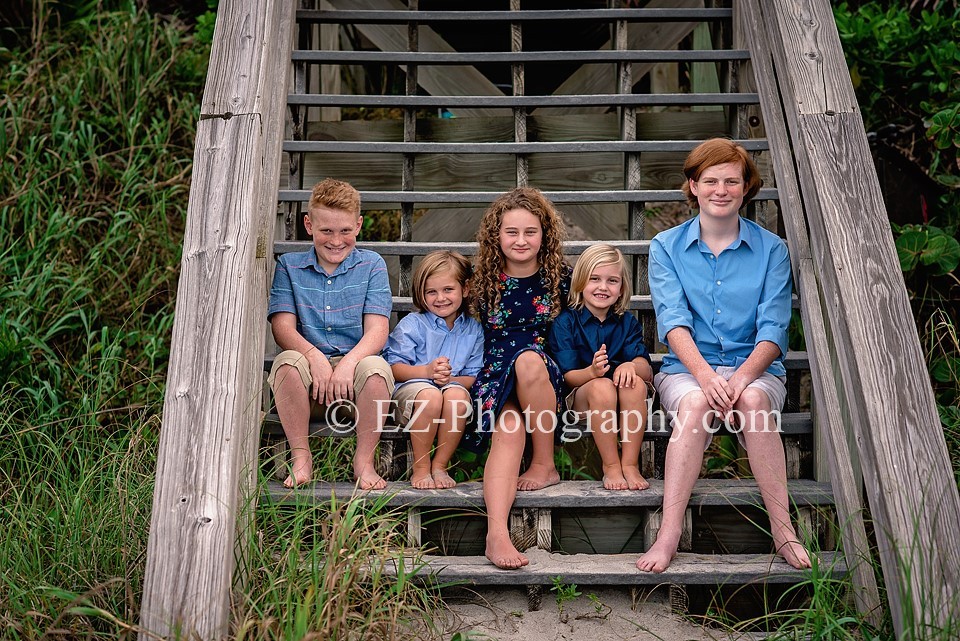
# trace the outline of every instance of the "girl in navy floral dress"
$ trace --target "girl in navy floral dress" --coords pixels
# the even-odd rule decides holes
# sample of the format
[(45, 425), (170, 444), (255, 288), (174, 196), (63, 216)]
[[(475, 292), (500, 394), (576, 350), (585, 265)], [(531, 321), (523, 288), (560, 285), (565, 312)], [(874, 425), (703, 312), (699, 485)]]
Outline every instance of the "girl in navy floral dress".
[[(484, 472), (484, 499), (487, 510), (486, 557), (500, 568), (520, 568), (529, 560), (512, 545), (508, 529), (508, 515), (518, 490), (537, 490), (560, 481), (554, 462), (554, 431), (563, 388), (561, 371), (546, 351), (549, 324), (559, 313), (569, 291), (570, 269), (561, 255), (564, 227), (552, 203), (536, 188), (517, 188), (499, 197), (485, 213), (477, 233), (478, 249), (474, 293), (475, 310), (484, 329), (485, 361), (472, 390), (480, 405), (475, 439), (490, 439), (491, 445)], [(522, 476), (519, 472), (528, 432), (532, 443), (532, 461)]]

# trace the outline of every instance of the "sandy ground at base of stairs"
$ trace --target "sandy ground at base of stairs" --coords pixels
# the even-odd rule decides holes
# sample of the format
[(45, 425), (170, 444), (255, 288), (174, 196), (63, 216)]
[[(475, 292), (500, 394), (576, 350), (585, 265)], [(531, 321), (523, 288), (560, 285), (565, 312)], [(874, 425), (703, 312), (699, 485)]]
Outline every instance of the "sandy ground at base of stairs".
[(539, 611), (529, 611), (526, 589), (486, 587), (481, 589), (461, 589), (445, 598), (446, 607), (443, 639), (449, 639), (459, 631), (461, 641), (609, 641), (632, 640), (690, 641), (730, 639), (751, 639), (755, 637), (704, 625), (671, 613), (666, 588), (639, 591), (635, 601), (629, 588), (589, 587), (580, 588), (581, 596), (564, 603), (562, 612), (556, 602), (555, 593), (543, 587), (542, 606)]

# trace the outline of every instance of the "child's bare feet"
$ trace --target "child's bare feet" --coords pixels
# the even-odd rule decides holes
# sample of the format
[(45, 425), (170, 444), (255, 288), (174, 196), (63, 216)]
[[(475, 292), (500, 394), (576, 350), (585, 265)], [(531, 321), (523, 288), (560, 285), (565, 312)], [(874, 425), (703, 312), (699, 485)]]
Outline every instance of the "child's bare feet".
[(354, 479), (361, 490), (380, 490), (386, 488), (386, 481), (375, 471), (372, 461), (364, 465), (354, 462)]
[(628, 486), (619, 462), (611, 464), (602, 464), (603, 474), (602, 480), (604, 488), (608, 490), (626, 490)]
[(488, 534), (486, 538), (486, 548), (485, 555), (493, 564), (502, 569), (517, 569), (526, 565), (529, 563), (528, 558), (517, 550), (511, 541), (508, 535), (504, 535)]
[(295, 454), (292, 458), (292, 465), (290, 473), (283, 483), (284, 487), (289, 488), (293, 488), (306, 483), (310, 481), (312, 476), (312, 456), (308, 454), (305, 456), (299, 456)]
[(445, 469), (439, 468), (432, 469), (432, 475), (437, 489), (448, 489), (456, 486), (456, 481), (449, 475)]
[(679, 535), (676, 537), (664, 536), (662, 530), (651, 548), (638, 559), (636, 566), (639, 570), (648, 572), (661, 573), (667, 569), (672, 561), (676, 557), (679, 541)]
[(628, 465), (623, 465), (622, 468), (624, 478), (625, 478), (628, 489), (633, 490), (644, 490), (649, 488), (650, 486), (649, 482), (641, 475), (638, 466)]
[(521, 491), (532, 491), (541, 489), (559, 483), (560, 477), (555, 467), (538, 464), (532, 464), (518, 479), (517, 489)]
[(773, 537), (776, 551), (789, 564), (793, 567), (799, 569), (811, 568), (811, 562), (808, 553), (799, 541), (792, 527), (783, 529)]
[(411, 485), (416, 489), (435, 489), (437, 486), (432, 475), (428, 472), (424, 473), (419, 473), (415, 471), (411, 477)]

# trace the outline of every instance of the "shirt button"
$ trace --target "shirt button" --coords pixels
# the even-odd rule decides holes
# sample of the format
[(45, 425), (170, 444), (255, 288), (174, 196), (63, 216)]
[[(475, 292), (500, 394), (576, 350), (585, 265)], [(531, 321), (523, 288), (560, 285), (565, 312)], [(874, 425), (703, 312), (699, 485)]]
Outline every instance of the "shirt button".
[(329, 326), (325, 329), (329, 332), (330, 331), (332, 331), (332, 327), (329, 327)]
[(332, 280), (327, 280), (327, 284), (329, 285), (332, 284)]
[(326, 310), (330, 310), (331, 308), (328, 304), (325, 308)]
[(719, 310), (718, 308), (716, 311), (717, 314), (720, 314), (721, 312), (720, 308)]
[(717, 285), (721, 285), (721, 281), (719, 280), (717, 280), (716, 283)]

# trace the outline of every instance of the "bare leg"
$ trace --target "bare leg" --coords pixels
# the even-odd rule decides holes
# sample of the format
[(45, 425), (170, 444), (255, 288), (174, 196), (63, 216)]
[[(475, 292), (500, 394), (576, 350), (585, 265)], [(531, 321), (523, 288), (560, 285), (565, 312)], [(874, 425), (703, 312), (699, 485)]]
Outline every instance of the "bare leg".
[(304, 386), (296, 367), (285, 365), (278, 367), (275, 377), (274, 395), (278, 414), (291, 451), (291, 472), (284, 481), (284, 487), (292, 488), (310, 481), (312, 474), (312, 456), (308, 440), (310, 409), (310, 399), (308, 391)]
[(617, 392), (612, 380), (604, 378), (596, 378), (586, 383), (578, 389), (574, 401), (574, 409), (578, 412), (587, 412), (589, 427), (601, 458), (603, 473), (603, 487), (609, 490), (627, 490), (628, 486), (622, 470), (618, 445), (616, 412)]
[(466, 421), (470, 399), (469, 392), (461, 387), (452, 387), (442, 392), (441, 424), (437, 434), (437, 445), (431, 465), (431, 472), (436, 487), (442, 489), (454, 487), (456, 483), (452, 477), (447, 473), (447, 467), (462, 437)]
[(524, 415), (530, 423), (532, 446), (532, 458), (529, 468), (519, 477), (517, 488), (522, 491), (537, 490), (558, 483), (560, 478), (554, 463), (554, 430), (556, 426), (556, 394), (550, 381), (548, 372), (541, 356), (535, 352), (527, 351), (519, 356), (516, 363), (516, 392), (520, 408), (524, 409)]
[(776, 432), (772, 416), (769, 425), (764, 424), (770, 412), (769, 397), (761, 390), (749, 387), (744, 390), (735, 406), (743, 418), (743, 436), (746, 444), (750, 466), (759, 487), (771, 524), (771, 531), (776, 551), (792, 566), (799, 569), (812, 567), (809, 556), (799, 540), (790, 519), (784, 451), (780, 435)]
[(636, 565), (641, 571), (663, 572), (671, 563), (677, 552), (687, 505), (702, 464), (705, 445), (709, 436), (703, 425), (704, 417), (711, 411), (702, 392), (696, 391), (685, 395), (680, 403), (675, 428), (670, 440), (665, 461), (663, 515), (662, 524), (656, 540), (649, 550), (639, 558)]
[(433, 442), (438, 430), (437, 421), (440, 417), (442, 400), (440, 389), (430, 387), (419, 392), (415, 398), (412, 419), (407, 426), (411, 441), (414, 457), (411, 476), (411, 485), (417, 489), (432, 489), (436, 487), (431, 472), (430, 456)]
[(386, 487), (386, 482), (375, 470), (374, 460), (376, 449), (386, 418), (386, 412), (390, 398), (385, 381), (380, 375), (372, 375), (367, 380), (357, 398), (356, 422), (357, 446), (354, 458), (354, 477), (361, 490), (382, 489)]
[(643, 490), (649, 488), (649, 482), (641, 475), (639, 465), (641, 446), (643, 439), (645, 426), (647, 389), (645, 383), (641, 381), (633, 388), (622, 388), (618, 390), (618, 399), (621, 412), (620, 428), (621, 434), (621, 466), (628, 490)]
[(518, 551), (510, 539), (508, 523), (509, 514), (516, 495), (518, 474), (526, 438), (522, 417), (515, 402), (509, 401), (505, 405), (497, 421), (497, 425), (492, 437), (491, 447), (484, 470), (483, 493), (487, 514), (486, 557), (498, 567), (505, 569), (516, 569), (528, 564), (528, 558)]

